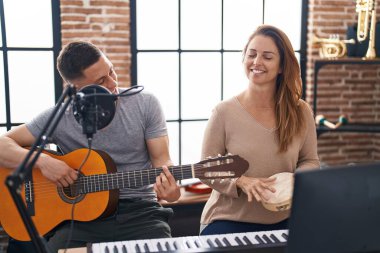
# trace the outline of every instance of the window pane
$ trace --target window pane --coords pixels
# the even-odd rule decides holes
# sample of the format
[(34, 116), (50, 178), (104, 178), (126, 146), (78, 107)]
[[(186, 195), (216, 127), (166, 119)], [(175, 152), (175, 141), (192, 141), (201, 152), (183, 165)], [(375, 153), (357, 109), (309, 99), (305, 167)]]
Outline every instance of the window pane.
[(245, 74), (242, 61), (242, 52), (234, 53), (224, 53), (223, 76), (223, 82), (224, 80), (223, 86), (224, 90), (223, 91), (223, 99), (225, 100), (233, 96), (237, 95), (248, 87), (248, 80)]
[(299, 64), (300, 64), (300, 53), (299, 52), (295, 52), (295, 55), (297, 59)]
[(4, 0), (4, 9), (5, 13), (10, 15), (5, 15), (5, 21), (7, 37), (7, 45), (10, 47), (53, 47), (52, 27), (51, 0)]
[(179, 115), (178, 109), (179, 105), (179, 85), (178, 87), (179, 78), (178, 53), (137, 53), (138, 61), (138, 85), (144, 85), (145, 90), (155, 94), (161, 103), (167, 120), (172, 119), (178, 119)]
[(181, 63), (182, 72), (181, 77), (182, 90), (181, 91), (182, 119), (188, 119), (207, 118), (210, 116), (212, 108), (220, 101), (221, 95), (221, 57), (220, 53), (183, 53)]
[(136, 0), (137, 38), (137, 49), (178, 49), (178, 0)]
[(9, 65), (9, 71), (10, 93), (11, 106), (12, 122), (17, 123), (22, 123), (30, 120), (43, 110), (54, 105), (55, 96), (54, 91), (54, 73), (53, 52), (42, 52), (34, 51), (30, 52), (16, 51), (11, 51), (8, 53)]
[(6, 105), (5, 94), (4, 75), (3, 57), (3, 53), (1, 50), (0, 55), (0, 123), (6, 123)]
[(201, 157), (201, 152), (202, 146), (203, 136), (207, 121), (198, 121), (194, 122), (182, 122), (182, 141), (181, 145), (182, 151), (182, 164), (187, 164), (196, 163), (200, 161)]
[(262, 15), (263, 11), (263, 6), (262, 1), (242, 0), (224, 0), (224, 31), (223, 36), (224, 49), (235, 50), (242, 50), (250, 35), (256, 28), (257, 26), (261, 24), (263, 19)]
[(221, 0), (181, 0), (181, 49), (221, 49)]
[(175, 122), (167, 122), (168, 131), (169, 143), (169, 150), (172, 161), (174, 164), (175, 165), (179, 165), (179, 123)]
[(285, 32), (289, 38), (293, 46), (294, 50), (300, 50), (301, 30), (301, 26), (302, 4), (302, 0), (289, 0), (285, 1), (271, 0), (265, 0), (265, 23), (276, 26)]
[(7, 131), (6, 127), (0, 127), (0, 135), (1, 135), (7, 132)]

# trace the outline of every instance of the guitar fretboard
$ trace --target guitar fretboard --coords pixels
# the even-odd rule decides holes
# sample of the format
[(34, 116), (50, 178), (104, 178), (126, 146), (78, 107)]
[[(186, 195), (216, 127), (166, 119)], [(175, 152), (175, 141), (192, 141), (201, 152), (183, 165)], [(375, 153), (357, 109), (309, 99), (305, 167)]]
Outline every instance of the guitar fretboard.
[[(156, 177), (164, 170), (161, 168), (152, 168), (154, 169), (141, 170), (137, 170), (126, 172), (119, 172), (111, 174), (101, 174), (97, 175), (81, 176), (75, 183), (70, 186), (72, 193), (83, 194), (94, 192), (104, 191), (108, 190), (128, 188), (137, 188), (148, 185), (156, 183)], [(188, 179), (194, 177), (190, 165), (186, 165), (182, 166), (177, 166), (169, 167), (169, 170), (176, 180)]]

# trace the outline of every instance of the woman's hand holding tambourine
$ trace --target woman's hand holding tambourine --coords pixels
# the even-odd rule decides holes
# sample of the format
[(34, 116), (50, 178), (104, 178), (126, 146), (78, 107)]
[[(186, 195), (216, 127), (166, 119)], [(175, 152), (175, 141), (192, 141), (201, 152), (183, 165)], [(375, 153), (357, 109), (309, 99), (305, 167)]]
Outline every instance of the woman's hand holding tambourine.
[(248, 202), (252, 202), (254, 198), (259, 202), (264, 201), (266, 201), (266, 196), (263, 196), (264, 192), (272, 192), (274, 193), (276, 191), (273, 185), (276, 179), (277, 178), (258, 178), (248, 177), (244, 175), (237, 179), (236, 183), (239, 188), (246, 194), (248, 198)]
[(294, 178), (294, 174), (289, 172), (281, 172), (283, 173), (278, 173), (268, 178), (254, 178), (245, 176), (241, 176), (236, 182), (237, 186), (244, 192), (247, 194), (248, 200), (250, 202), (255, 198), (258, 202), (262, 202), (263, 206), (267, 209), (271, 211), (284, 211), (290, 209), (291, 205), (291, 201), (293, 192)]

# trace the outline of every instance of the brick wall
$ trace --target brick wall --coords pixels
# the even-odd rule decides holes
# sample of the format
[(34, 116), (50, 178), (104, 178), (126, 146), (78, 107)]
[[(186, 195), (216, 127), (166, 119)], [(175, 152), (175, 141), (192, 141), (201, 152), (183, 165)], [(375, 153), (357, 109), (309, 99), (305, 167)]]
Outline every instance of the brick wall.
[[(336, 122), (339, 116), (343, 114), (348, 116), (349, 122), (356, 123), (380, 123), (380, 65), (326, 65), (318, 72), (317, 110), (317, 114), (323, 114), (327, 120)], [(332, 34), (338, 34), (341, 39), (345, 39), (347, 27), (357, 23), (357, 15), (355, 9), (356, 2), (352, 0), (309, 0), (308, 33), (308, 37), (307, 90), (307, 101), (311, 104), (313, 103), (314, 73), (314, 61), (319, 58), (318, 49), (312, 45), (311, 40), (313, 33), (322, 38), (328, 38)], [(356, 163), (369, 162), (375, 160), (380, 160), (380, 134), (376, 133), (341, 133), (326, 133), (319, 136), (318, 143), (318, 151), (322, 162), (328, 165), (337, 164)], [(377, 19), (379, 21), (380, 13), (378, 10)], [(380, 6), (380, 0), (377, 0), (377, 6)]]
[(130, 40), (130, 15), (129, 0), (60, 0), (61, 6), (62, 46), (74, 40), (87, 40), (99, 46), (103, 50), (114, 65), (119, 81), (119, 85), (123, 87), (130, 87), (130, 69), (131, 63)]

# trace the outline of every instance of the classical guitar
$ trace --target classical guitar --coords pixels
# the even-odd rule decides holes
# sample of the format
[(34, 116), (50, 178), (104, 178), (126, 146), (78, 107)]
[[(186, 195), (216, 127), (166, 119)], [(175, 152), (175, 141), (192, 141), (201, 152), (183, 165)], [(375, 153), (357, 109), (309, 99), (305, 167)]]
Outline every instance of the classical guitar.
[[(71, 185), (67, 187), (58, 187), (43, 176), (39, 169), (32, 169), (31, 177), (24, 181), (21, 191), (21, 195), (40, 235), (45, 235), (63, 221), (71, 219), (72, 205), (75, 201), (75, 209), (74, 220), (81, 221), (89, 221), (112, 214), (116, 209), (120, 188), (134, 188), (155, 183), (156, 177), (162, 172), (162, 168), (156, 168), (123, 172), (117, 172), (115, 164), (109, 155), (102, 151), (92, 150), (79, 175), (78, 179)], [(225, 178), (233, 178), (241, 176), (248, 168), (248, 162), (237, 155), (227, 155), (201, 161), (195, 164), (168, 167), (176, 180), (194, 178), (206, 179)], [(30, 238), (8, 190), (4, 183), (6, 178), (13, 170), (5, 168), (0, 168), (0, 220), (4, 229), (8, 235), (17, 240), (28, 241)], [(64, 155), (59, 155), (46, 152), (53, 157), (66, 162), (70, 167), (78, 169), (88, 153), (88, 149), (79, 149)]]

